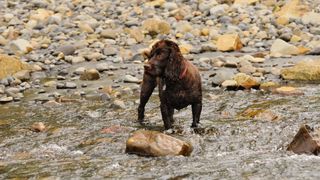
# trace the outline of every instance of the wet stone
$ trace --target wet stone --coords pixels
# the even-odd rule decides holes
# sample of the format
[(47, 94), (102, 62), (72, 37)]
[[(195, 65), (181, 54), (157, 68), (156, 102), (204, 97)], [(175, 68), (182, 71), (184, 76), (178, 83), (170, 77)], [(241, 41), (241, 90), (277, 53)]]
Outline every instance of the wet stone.
[(63, 83), (58, 83), (56, 87), (58, 89), (76, 89), (77, 88), (77, 84), (72, 82), (67, 82)]
[(193, 150), (192, 145), (188, 143), (181, 140), (165, 134), (155, 131), (140, 130), (135, 132), (134, 132), (131, 137), (127, 140), (126, 147), (126, 153), (133, 154), (137, 154), (143, 156), (155, 156), (153, 157), (162, 156), (179, 156), (177, 155), (189, 156)]
[(129, 83), (140, 83), (140, 80), (137, 78), (131, 75), (125, 75), (124, 80), (124, 82)]
[(0, 103), (5, 103), (12, 102), (13, 101), (13, 97), (8, 96), (10, 97), (5, 96), (4, 97), (0, 97)]

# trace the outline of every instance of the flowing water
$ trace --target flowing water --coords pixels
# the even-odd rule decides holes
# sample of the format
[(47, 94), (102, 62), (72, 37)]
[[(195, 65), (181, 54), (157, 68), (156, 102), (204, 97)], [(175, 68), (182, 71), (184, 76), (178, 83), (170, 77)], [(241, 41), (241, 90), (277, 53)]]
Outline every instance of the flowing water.
[[(190, 157), (144, 157), (125, 154), (125, 142), (132, 131), (143, 128), (135, 122), (138, 92), (123, 98), (128, 108), (116, 110), (108, 102), (92, 101), (85, 101), (64, 103), (60, 106), (49, 107), (30, 101), (0, 105), (0, 179), (37, 179), (41, 178), (58, 179), (103, 179), (107, 178), (122, 179), (283, 179), (316, 179), (320, 177), (320, 158), (316, 156), (296, 155), (285, 150), (302, 124), (307, 124), (316, 128), (319, 127), (320, 85), (303, 85), (300, 89), (305, 95), (283, 95), (260, 91), (224, 91), (212, 88), (205, 91), (204, 96), (203, 110), (201, 118), (201, 127), (194, 131), (188, 127), (191, 125), (191, 107), (175, 112), (175, 127), (172, 136), (191, 142), (194, 148)], [(146, 108), (146, 129), (162, 131), (162, 123), (160, 113), (158, 96), (154, 95)], [(48, 130), (39, 133), (31, 131), (30, 127), (35, 122), (43, 122)], [(269, 112), (261, 116), (255, 116), (255, 112)], [(110, 127), (117, 131), (106, 131)]]

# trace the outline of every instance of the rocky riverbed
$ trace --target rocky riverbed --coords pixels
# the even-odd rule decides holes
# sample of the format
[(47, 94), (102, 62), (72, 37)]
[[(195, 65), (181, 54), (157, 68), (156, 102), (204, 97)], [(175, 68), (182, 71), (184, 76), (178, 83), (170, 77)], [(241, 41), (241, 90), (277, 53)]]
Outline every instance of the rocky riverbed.
[[(191, 178), (241, 178), (245, 179), (266, 178), (317, 178), (318, 156), (295, 155), (285, 150), (300, 126), (305, 123), (317, 128), (319, 99), (320, 64), (318, 60), (320, 52), (320, 2), (313, 0), (264, 1), (252, 0), (204, 0), (178, 1), (160, 0), (149, 1), (137, 0), (132, 1), (74, 0), (66, 1), (58, 0), (4, 1), (0, 3), (0, 171), (0, 178), (69, 178), (73, 177), (92, 178)], [(201, 128), (194, 130), (190, 129), (191, 117), (190, 107), (175, 113), (176, 124), (172, 135), (191, 143), (194, 149), (190, 157), (179, 157), (147, 158), (125, 154), (125, 142), (131, 132), (143, 128), (136, 123), (136, 113), (143, 70), (144, 58), (142, 52), (147, 50), (156, 40), (166, 38), (176, 41), (185, 57), (199, 68), (202, 78), (204, 93), (204, 101)], [(147, 129), (162, 131), (163, 127), (159, 110), (159, 101), (155, 92), (146, 110)]]

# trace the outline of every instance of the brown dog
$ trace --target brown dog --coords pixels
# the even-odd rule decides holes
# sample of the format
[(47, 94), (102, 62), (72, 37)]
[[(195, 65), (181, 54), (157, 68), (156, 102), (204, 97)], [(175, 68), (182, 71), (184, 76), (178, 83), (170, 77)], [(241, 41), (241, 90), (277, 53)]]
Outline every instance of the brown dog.
[(145, 68), (143, 78), (140, 97), (140, 104), (138, 108), (138, 121), (143, 125), (145, 106), (157, 84), (159, 88), (159, 95), (161, 103), (160, 107), (165, 129), (169, 129), (172, 128), (174, 109), (181, 109), (190, 105), (192, 105), (192, 112), (193, 118), (192, 127), (196, 127), (200, 120), (200, 116), (202, 108), (202, 95), (201, 78), (197, 68), (192, 64), (188, 60), (184, 59), (177, 44), (169, 40), (159, 40), (153, 47), (148, 57), (148, 61), (143, 68)]

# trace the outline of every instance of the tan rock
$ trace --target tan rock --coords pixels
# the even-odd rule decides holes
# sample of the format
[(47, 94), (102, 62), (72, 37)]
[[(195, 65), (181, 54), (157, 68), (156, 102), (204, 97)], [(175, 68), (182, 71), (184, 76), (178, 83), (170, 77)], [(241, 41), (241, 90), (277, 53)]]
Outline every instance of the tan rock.
[(295, 35), (293, 35), (290, 40), (290, 42), (294, 43), (299, 42), (303, 39), (299, 36)]
[(234, 3), (234, 4), (247, 5), (253, 4), (259, 2), (259, 0), (235, 0)]
[(206, 28), (202, 28), (204, 29), (201, 29), (201, 35), (204, 36), (209, 36), (210, 32), (210, 29)]
[(255, 88), (253, 87), (258, 87), (260, 84), (256, 79), (246, 74), (242, 73), (239, 73), (235, 75), (233, 79), (237, 82), (238, 86), (240, 86), (246, 89)]
[(274, 89), (275, 89), (280, 86), (278, 83), (272, 82), (263, 82), (265, 83), (261, 83), (260, 87), (259, 87), (261, 90), (270, 91)]
[(311, 51), (312, 50), (308, 48), (303, 46), (299, 46), (298, 48), (299, 52), (299, 54), (305, 54)]
[(278, 40), (275, 40), (271, 47), (270, 51), (270, 55), (274, 57), (279, 57), (289, 55), (296, 55), (300, 54), (299, 48), (284, 41), (280, 39), (276, 39)]
[(90, 33), (94, 33), (94, 31), (91, 26), (83, 22), (79, 22), (78, 25), (79, 29), (84, 32)]
[(225, 34), (227, 35), (222, 35), (218, 38), (217, 43), (217, 49), (221, 51), (229, 51), (240, 50), (242, 48), (242, 44), (240, 38), (238, 34)]
[(22, 70), (26, 70), (30, 69), (29, 65), (23, 63), (19, 60), (14, 57), (0, 54), (0, 79), (5, 78), (7, 76), (12, 75), (17, 72)]
[(34, 20), (38, 22), (44, 22), (48, 20), (48, 18), (54, 14), (54, 12), (50, 10), (44, 9), (40, 9), (42, 8), (38, 9), (34, 12), (36, 13), (31, 13), (30, 18), (30, 20)]
[(142, 29), (147, 32), (147, 33), (152, 35), (159, 34), (169, 34), (170, 32), (171, 27), (170, 27), (169, 23), (166, 22), (161, 20), (155, 19), (151, 18), (153, 19), (148, 19), (144, 21), (142, 25)]
[(275, 92), (280, 94), (287, 95), (301, 95), (305, 94), (296, 88), (288, 86), (284, 86), (282, 87), (276, 88)]
[(302, 17), (305, 13), (309, 11), (309, 7), (303, 4), (302, 4), (301, 0), (289, 0), (276, 14), (277, 16), (282, 17), (290, 18), (295, 19)]
[(126, 152), (129, 153), (141, 155), (146, 156), (174, 156), (181, 155), (188, 156), (190, 155), (192, 151), (192, 147), (190, 144), (178, 139), (162, 133), (156, 131), (138, 130), (138, 131), (134, 132), (131, 137), (127, 140), (126, 147)]
[(85, 70), (84, 73), (81, 74), (80, 79), (81, 80), (96, 80), (100, 79), (100, 75), (98, 71), (99, 70), (93, 69), (87, 69), (89, 70)]
[(158, 7), (162, 7), (166, 1), (167, 0), (149, 0), (149, 2), (146, 2), (145, 5), (147, 6)]
[(188, 44), (181, 44), (179, 47), (182, 54), (189, 54), (191, 50), (193, 47), (192, 45)]
[(37, 132), (42, 132), (46, 130), (46, 127), (43, 122), (37, 122), (35, 123), (31, 126), (31, 130)]
[(130, 37), (134, 38), (137, 42), (142, 42), (144, 39), (144, 35), (140, 29), (138, 28), (134, 28), (129, 30)]
[(281, 77), (287, 80), (294, 80), (313, 81), (319, 81), (320, 79), (320, 61), (318, 60), (305, 60), (299, 62), (294, 66), (293, 67), (285, 68), (281, 70)]

